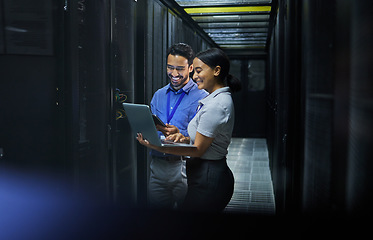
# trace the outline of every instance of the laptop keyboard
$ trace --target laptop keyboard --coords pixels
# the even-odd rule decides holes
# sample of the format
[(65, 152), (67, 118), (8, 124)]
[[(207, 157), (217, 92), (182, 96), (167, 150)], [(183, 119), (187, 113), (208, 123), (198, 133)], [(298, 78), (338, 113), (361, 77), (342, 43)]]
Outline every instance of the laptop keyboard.
[(171, 140), (161, 139), (161, 143), (166, 144), (174, 144), (176, 143)]

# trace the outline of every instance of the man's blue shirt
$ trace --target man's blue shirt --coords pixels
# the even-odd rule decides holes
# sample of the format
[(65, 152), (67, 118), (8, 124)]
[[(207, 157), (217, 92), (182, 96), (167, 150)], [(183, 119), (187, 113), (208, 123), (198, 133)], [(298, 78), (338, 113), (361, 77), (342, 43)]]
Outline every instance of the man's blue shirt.
[[(184, 136), (189, 136), (187, 130), (188, 124), (195, 115), (199, 100), (204, 98), (209, 94), (204, 90), (199, 90), (197, 84), (191, 79), (189, 79), (188, 83), (182, 88), (176, 91), (171, 87), (171, 83), (162, 88), (156, 91), (151, 101), (151, 107), (152, 113), (158, 116), (164, 123), (168, 123), (177, 127)], [(183, 92), (185, 92), (185, 95), (182, 99), (173, 116), (169, 122), (167, 122), (167, 111), (169, 111), (170, 116), (172, 111)], [(167, 103), (168, 93), (170, 100), (170, 109), (167, 109)]]

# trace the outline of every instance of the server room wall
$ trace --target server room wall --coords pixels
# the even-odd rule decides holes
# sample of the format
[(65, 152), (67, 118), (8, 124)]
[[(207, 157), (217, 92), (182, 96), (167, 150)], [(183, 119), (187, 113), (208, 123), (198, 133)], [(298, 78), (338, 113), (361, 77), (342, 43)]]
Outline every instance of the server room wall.
[(372, 180), (369, 173), (373, 169), (369, 159), (372, 155), (372, 140), (364, 133), (371, 132), (372, 108), (367, 102), (371, 101), (372, 91), (372, 83), (368, 79), (371, 74), (369, 65), (372, 61), (372, 50), (368, 42), (372, 40), (372, 30), (367, 28), (363, 22), (373, 22), (367, 9), (371, 9), (371, 3), (350, 1), (278, 1), (278, 13), (269, 50), (267, 99), (268, 105), (268, 142), (273, 181), (276, 200), (276, 208), (279, 213), (300, 212), (310, 214), (320, 213), (324, 214), (337, 213), (362, 213), (369, 214), (371, 198)]
[[(302, 70), (305, 87), (305, 125), (304, 166), (302, 184), (302, 212), (330, 212), (358, 214), (371, 214), (371, 191), (373, 182), (371, 177), (372, 165), (370, 159), (372, 155), (372, 140), (363, 134), (371, 131), (372, 110), (371, 105), (367, 104), (372, 98), (372, 82), (368, 80), (371, 73), (372, 48), (369, 43), (372, 39), (372, 30), (361, 26), (371, 25), (366, 23), (372, 23), (372, 3), (368, 1), (336, 1), (325, 3), (321, 1), (307, 2), (303, 3), (303, 60)], [(316, 16), (310, 12), (317, 12)]]
[(292, 89), (290, 83), (295, 80), (295, 76), (290, 76), (289, 71), (290, 66), (292, 71), (295, 67), (291, 67), (289, 62), (290, 55), (295, 55), (296, 50), (295, 45), (289, 47), (288, 42), (295, 37), (293, 32), (290, 32), (290, 20), (295, 10), (295, 3), (287, 2), (289, 8), (285, 8), (285, 1), (279, 1), (277, 15), (271, 38), (271, 45), (269, 46), (268, 67), (267, 109), (268, 121), (267, 130), (269, 154), (275, 195), (276, 199), (276, 211), (281, 212), (285, 210), (286, 194), (290, 187), (290, 181), (289, 176), (291, 159), (287, 155), (287, 140), (292, 138), (288, 123), (290, 114), (289, 109), (289, 100), (290, 96), (294, 96), (296, 89)]
[(108, 1), (92, 2), (70, 1), (67, 5), (64, 22), (65, 27), (64, 31), (65, 41), (64, 50), (65, 55), (64, 64), (65, 69), (64, 109), (66, 116), (66, 162), (69, 179), (77, 192), (88, 191), (95, 194), (95, 199), (105, 201), (110, 190), (110, 166), (111, 160), (109, 156), (110, 147), (108, 141), (110, 121), (110, 98), (111, 94), (110, 83), (111, 68), (109, 63), (110, 57), (110, 22), (111, 10)]
[(346, 174), (347, 178), (346, 185), (346, 206), (347, 212), (354, 214), (354, 213), (371, 215), (372, 211), (372, 203), (373, 175), (371, 174), (373, 170), (372, 158), (373, 154), (373, 143), (371, 134), (373, 131), (373, 81), (372, 83), (373, 69), (371, 66), (373, 61), (373, 48), (372, 44), (373, 38), (373, 30), (371, 26), (373, 22), (373, 16), (372, 12), (373, 6), (373, 1), (353, 1), (352, 5), (347, 5), (346, 9), (351, 9), (351, 21), (350, 25), (351, 33), (351, 47), (350, 51), (351, 61), (351, 70), (349, 105), (348, 134), (347, 159)]
[[(303, 195), (302, 208), (306, 211), (326, 210), (331, 209), (332, 197), (332, 171), (333, 166), (332, 157), (333, 131), (334, 121), (333, 116), (334, 96), (334, 79), (335, 75), (333, 67), (334, 55), (334, 51), (335, 31), (330, 31), (335, 25), (334, 14), (329, 14), (336, 12), (335, 3), (324, 4), (319, 1), (319, 5), (311, 2), (305, 3), (303, 11), (303, 37), (302, 41), (303, 45), (303, 79), (305, 86), (305, 142), (303, 188)], [(309, 14), (312, 12), (317, 12), (317, 14)], [(322, 38), (316, 37), (319, 35), (323, 36)]]
[[(4, 55), (0, 56), (1, 66), (0, 97), (1, 101), (0, 108), (1, 113), (0, 124), (1, 128), (0, 141), (0, 146), (3, 148), (4, 156), (1, 163), (21, 166), (26, 168), (33, 167), (52, 167), (60, 162), (57, 145), (59, 133), (59, 116), (56, 104), (56, 90), (58, 79), (56, 72), (58, 67), (56, 57), (52, 56), (26, 56), (20, 57), (12, 55)], [(53, 162), (49, 161), (53, 158)]]
[[(127, 102), (132, 102), (143, 101), (144, 95), (144, 78), (140, 75), (145, 71), (137, 68), (137, 62), (143, 53), (136, 54), (137, 23), (136, 6), (135, 1), (112, 1), (111, 9), (112, 13), (111, 21), (112, 33), (112, 47), (111, 52), (112, 77), (111, 90), (119, 89), (125, 96)], [(112, 197), (115, 202), (134, 204), (137, 200), (137, 171), (138, 167), (136, 159), (137, 155), (136, 142), (126, 118), (116, 121), (112, 121), (111, 129), (112, 155), (112, 167), (111, 171), (112, 189)], [(120, 104), (116, 104), (115, 108), (121, 108)]]
[[(44, 42), (32, 43), (32, 35), (23, 36), (16, 32), (7, 32), (12, 34), (8, 39), (14, 38), (15, 45), (9, 44), (5, 50), (5, 44), (1, 46), (0, 63), (0, 135), (0, 148), (3, 148), (4, 154), (0, 161), (0, 166), (10, 165), (23, 169), (39, 169), (52, 170), (59, 173), (64, 170), (64, 151), (59, 147), (64, 145), (64, 138), (59, 137), (64, 133), (62, 106), (57, 104), (61, 101), (60, 89), (63, 76), (62, 63), (63, 49), (54, 46), (60, 45), (64, 41), (61, 32), (63, 25), (58, 24), (63, 17), (62, 12), (56, 11), (58, 4), (54, 1), (41, 9), (40, 13), (48, 18), (53, 33), (44, 38)], [(26, 22), (19, 23), (26, 29), (32, 28), (35, 19), (31, 19), (30, 23)], [(32, 9), (36, 7), (31, 3), (25, 3), (25, 7)], [(47, 28), (39, 28), (41, 32), (47, 31)], [(23, 38), (31, 40), (30, 42), (22, 42)], [(19, 42), (20, 49), (15, 48)], [(6, 18), (3, 14), (1, 22)], [(12, 14), (10, 11), (5, 14)], [(4, 21), (1, 26), (5, 25)], [(45, 48), (48, 52), (44, 52)]]
[(268, 113), (269, 117), (268, 134), (268, 141), (274, 187), (276, 199), (276, 207), (278, 212), (328, 212), (341, 207), (339, 197), (344, 192), (340, 182), (344, 180), (344, 160), (335, 158), (335, 149), (344, 147), (346, 138), (340, 142), (336, 142), (336, 132), (334, 128), (338, 123), (346, 124), (346, 113), (339, 112), (343, 118), (335, 118), (335, 107), (340, 106), (340, 101), (334, 97), (340, 92), (335, 87), (339, 80), (336, 76), (338, 72), (334, 63), (337, 58), (335, 53), (348, 43), (343, 42), (339, 45), (335, 45), (338, 31), (334, 28), (343, 24), (337, 21), (336, 16), (339, 10), (336, 3), (317, 1), (304, 1), (295, 3), (290, 1), (279, 1), (278, 12), (270, 46), (269, 65)]
[[(34, 48), (32, 37), (44, 38), (51, 42), (51, 50), (48, 54), (38, 51), (31, 53), (26, 51), (16, 54), (7, 51), (1, 56), (1, 91), (2, 103), (10, 103), (1, 105), (2, 115), (1, 120), (2, 132), (0, 141), (5, 153), (1, 163), (12, 165), (19, 169), (39, 174), (43, 173), (62, 178), (71, 190), (95, 192), (98, 198), (106, 199), (110, 190), (109, 178), (110, 174), (110, 163), (108, 139), (108, 128), (110, 121), (110, 69), (109, 65), (110, 47), (110, 10), (108, 1), (93, 2), (63, 1), (41, 1), (36, 4), (26, 1), (16, 2), (25, 5), (24, 11), (29, 11), (36, 7), (40, 15), (51, 16), (43, 19), (30, 14), (22, 15), (21, 22), (31, 35), (20, 36), (23, 39), (28, 37), (32, 41), (16, 42), (21, 46)], [(12, 14), (11, 8), (4, 8), (5, 14)], [(40, 27), (39, 31), (34, 31), (36, 23)], [(49, 23), (51, 23), (51, 29), (44, 29)]]

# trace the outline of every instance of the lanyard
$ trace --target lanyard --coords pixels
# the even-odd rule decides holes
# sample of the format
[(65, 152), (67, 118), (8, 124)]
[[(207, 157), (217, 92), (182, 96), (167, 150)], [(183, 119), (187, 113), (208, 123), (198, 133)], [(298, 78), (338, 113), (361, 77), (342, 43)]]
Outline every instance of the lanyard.
[(173, 108), (170, 115), (170, 112), (169, 114), (170, 104), (170, 92), (168, 92), (167, 99), (167, 123), (169, 124), (174, 115), (175, 112), (181, 102), (181, 101), (185, 95), (185, 92), (182, 92), (178, 100)]

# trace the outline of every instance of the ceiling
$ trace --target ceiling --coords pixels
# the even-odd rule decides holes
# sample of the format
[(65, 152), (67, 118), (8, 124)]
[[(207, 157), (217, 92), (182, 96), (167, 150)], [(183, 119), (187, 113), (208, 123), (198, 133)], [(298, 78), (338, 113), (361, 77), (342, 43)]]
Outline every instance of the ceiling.
[(271, 21), (273, 14), (271, 14), (272, 4), (273, 0), (175, 0), (209, 36), (223, 49), (231, 55), (260, 55), (265, 54), (269, 37)]

